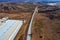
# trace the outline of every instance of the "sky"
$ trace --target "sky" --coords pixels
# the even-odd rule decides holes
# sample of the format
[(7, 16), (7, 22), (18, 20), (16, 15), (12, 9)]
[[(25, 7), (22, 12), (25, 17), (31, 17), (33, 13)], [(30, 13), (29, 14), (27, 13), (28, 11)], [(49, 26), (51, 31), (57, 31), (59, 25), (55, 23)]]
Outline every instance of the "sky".
[(60, 0), (0, 0), (0, 2), (60, 2)]

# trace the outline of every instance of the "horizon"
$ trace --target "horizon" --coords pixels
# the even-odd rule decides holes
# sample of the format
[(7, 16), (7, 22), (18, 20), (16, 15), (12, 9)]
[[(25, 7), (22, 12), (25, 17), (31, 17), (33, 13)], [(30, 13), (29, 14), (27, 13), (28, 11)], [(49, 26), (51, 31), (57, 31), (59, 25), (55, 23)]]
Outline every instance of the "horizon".
[(0, 0), (0, 2), (46, 2), (44, 3), (53, 2), (60, 2), (60, 0)]

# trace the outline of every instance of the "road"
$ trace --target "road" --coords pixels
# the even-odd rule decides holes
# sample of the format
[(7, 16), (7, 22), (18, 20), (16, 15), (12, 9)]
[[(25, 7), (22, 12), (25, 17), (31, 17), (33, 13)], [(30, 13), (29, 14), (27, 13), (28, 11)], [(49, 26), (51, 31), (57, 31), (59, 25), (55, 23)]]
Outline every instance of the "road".
[(31, 31), (33, 20), (35, 16), (38, 11), (38, 5), (35, 9), (34, 14), (33, 12), (32, 16), (29, 26), (27, 34), (27, 40), (31, 40), (31, 35), (32, 37), (31, 32)]
[[(20, 21), (14, 21), (14, 19), (12, 23), (12, 20), (10, 21), (11, 20), (7, 21), (7, 23), (6, 23), (2, 26), (0, 26), (1, 29), (0, 30), (1, 34), (0, 35), (1, 38), (0, 39), (3, 40), (13, 40), (20, 29), (22, 24), (22, 21), (18, 22)], [(34, 13), (32, 15), (29, 26), (27, 34), (27, 40), (31, 40), (31, 31), (33, 20), (38, 10), (38, 7), (36, 7)], [(18, 27), (16, 26), (19, 25)], [(20, 24), (21, 22), (21, 26)], [(13, 25), (14, 23), (14, 27)], [(3, 30), (4, 30), (4, 31), (3, 32)], [(3, 35), (5, 36), (2, 36)]]

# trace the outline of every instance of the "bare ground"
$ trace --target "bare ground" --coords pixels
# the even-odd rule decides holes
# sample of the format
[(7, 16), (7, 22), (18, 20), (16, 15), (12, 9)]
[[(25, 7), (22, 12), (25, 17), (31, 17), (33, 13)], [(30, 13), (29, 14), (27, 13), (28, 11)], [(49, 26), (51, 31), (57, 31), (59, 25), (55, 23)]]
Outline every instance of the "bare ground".
[(0, 18), (2, 18), (6, 16), (10, 17), (8, 18), (11, 19), (15, 20), (13, 19), (18, 20), (26, 20), (26, 23), (23, 24), (21, 30), (20, 29), (14, 40), (26, 40), (26, 37), (28, 26), (31, 16), (31, 13), (27, 12), (26, 13), (24, 12), (21, 13), (0, 13)]
[(60, 20), (58, 19), (52, 19), (52, 21), (49, 17), (45, 17), (48, 15), (40, 13), (38, 14), (37, 15), (34, 20), (32, 30), (32, 40), (60, 40)]

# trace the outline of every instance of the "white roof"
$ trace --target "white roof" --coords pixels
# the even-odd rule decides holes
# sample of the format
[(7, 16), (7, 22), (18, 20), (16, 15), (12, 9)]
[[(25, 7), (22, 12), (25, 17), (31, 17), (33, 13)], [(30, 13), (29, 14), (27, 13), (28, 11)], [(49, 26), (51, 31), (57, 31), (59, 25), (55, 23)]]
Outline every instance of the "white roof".
[(17, 33), (21, 27), (23, 23), (23, 21), (21, 20), (7, 20), (5, 24), (4, 22), (1, 26), (0, 24), (0, 40), (13, 40)]

